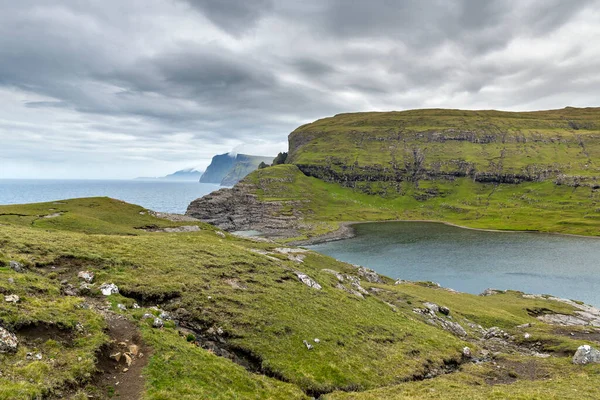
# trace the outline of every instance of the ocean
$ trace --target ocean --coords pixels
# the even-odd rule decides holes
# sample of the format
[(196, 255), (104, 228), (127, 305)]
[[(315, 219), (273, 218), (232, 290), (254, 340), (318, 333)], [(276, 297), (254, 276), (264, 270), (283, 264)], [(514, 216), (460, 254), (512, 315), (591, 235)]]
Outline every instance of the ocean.
[(220, 188), (218, 184), (208, 184), (191, 181), (135, 180), (0, 180), (0, 205), (45, 202), (75, 198), (105, 196), (118, 199), (156, 211), (174, 213), (185, 213), (190, 202)]

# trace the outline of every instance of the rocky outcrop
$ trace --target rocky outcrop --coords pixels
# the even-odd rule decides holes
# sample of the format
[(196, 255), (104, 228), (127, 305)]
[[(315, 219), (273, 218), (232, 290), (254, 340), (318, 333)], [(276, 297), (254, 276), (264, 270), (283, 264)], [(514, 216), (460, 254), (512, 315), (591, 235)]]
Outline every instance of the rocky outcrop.
[[(197, 219), (215, 226), (227, 231), (233, 231), (256, 230), (266, 234), (272, 234), (276, 236), (297, 236), (296, 232), (299, 222), (299, 212), (295, 206), (297, 202), (270, 201), (266, 202), (260, 201), (255, 194), (257, 188), (252, 184), (244, 181), (239, 183), (231, 189), (221, 189), (194, 201), (189, 205), (186, 214)], [(293, 214), (282, 215), (283, 206), (294, 208)]]

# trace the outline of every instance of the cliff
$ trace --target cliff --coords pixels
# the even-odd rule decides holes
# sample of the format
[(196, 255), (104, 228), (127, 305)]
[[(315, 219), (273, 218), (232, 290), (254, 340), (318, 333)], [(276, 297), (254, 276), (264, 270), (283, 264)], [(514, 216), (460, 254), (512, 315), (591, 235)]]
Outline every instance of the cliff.
[(200, 178), (200, 182), (205, 183), (216, 183), (225, 186), (231, 186), (238, 182), (251, 172), (257, 169), (259, 164), (263, 162), (270, 164), (274, 157), (266, 157), (241, 154), (233, 155), (226, 153), (214, 156), (210, 164), (204, 173)]
[(304, 174), (369, 192), (376, 182), (392, 188), (395, 182), (429, 180), (450, 180), (460, 177), (467, 177), (477, 182), (506, 183), (536, 182), (552, 180), (558, 184), (598, 186), (600, 167), (597, 163), (600, 153), (600, 108), (566, 108), (559, 110), (528, 112), (473, 111), (455, 110), (417, 110), (398, 112), (341, 114), (302, 126), (289, 135), (289, 163), (296, 165)]

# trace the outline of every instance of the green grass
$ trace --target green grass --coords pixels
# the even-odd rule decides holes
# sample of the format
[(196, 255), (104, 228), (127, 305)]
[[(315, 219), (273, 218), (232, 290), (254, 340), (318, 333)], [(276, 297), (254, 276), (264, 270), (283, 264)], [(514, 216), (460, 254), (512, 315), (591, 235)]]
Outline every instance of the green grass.
[[(452, 223), (472, 228), (550, 232), (598, 236), (600, 232), (600, 193), (588, 187), (575, 188), (555, 185), (550, 181), (495, 185), (475, 182), (467, 178), (459, 178), (453, 181), (421, 181), (418, 186), (411, 182), (400, 182), (402, 195), (392, 192), (381, 195), (370, 195), (358, 190), (306, 176), (293, 165), (282, 165), (255, 171), (245, 180), (254, 184), (255, 191), (263, 201), (294, 201), (296, 211), (302, 215), (303, 236), (297, 239), (316, 236), (336, 229), (342, 221), (428, 220)], [(438, 195), (427, 198), (428, 190)]]
[[(356, 275), (355, 267), (312, 252), (300, 264), (275, 251), (276, 244), (250, 241), (229, 235), (223, 238), (204, 225), (197, 233), (151, 233), (135, 230), (134, 226), (172, 224), (140, 213), (139, 207), (107, 199), (66, 200), (59, 206), (72, 218), (67, 222), (57, 217), (52, 227), (21, 217), (0, 219), (0, 292), (18, 294), (23, 300), (16, 305), (0, 302), (0, 324), (20, 334), (21, 327), (49, 324), (74, 332), (72, 345), (49, 341), (37, 345), (45, 357), (40, 361), (25, 360), (25, 353), (34, 350), (24, 343), (17, 354), (0, 355), (0, 398), (33, 398), (52, 393), (69, 385), (85, 387), (93, 373), (96, 350), (107, 340), (102, 317), (84, 306), (85, 298), (63, 296), (60, 292), (61, 280), (77, 285), (76, 271), (83, 269), (95, 271), (97, 284), (112, 281), (120, 287), (120, 296), (111, 296), (110, 304), (139, 302), (143, 308), (122, 313), (138, 324), (146, 343), (154, 349), (145, 373), (145, 399), (245, 398), (305, 398), (314, 394), (344, 391), (364, 391), (364, 396), (371, 396), (371, 390), (392, 390), (405, 386), (418, 393), (423, 382), (402, 383), (450, 360), (459, 360), (463, 346), (478, 347), (428, 323), (411, 310), (427, 300), (451, 307), (453, 320), (462, 324), (472, 334), (466, 320), (486, 326), (499, 326), (511, 333), (519, 323), (536, 322), (533, 334), (559, 355), (571, 353), (583, 342), (554, 334), (552, 328), (528, 315), (526, 308), (544, 308), (567, 314), (573, 311), (571, 307), (554, 301), (526, 299), (516, 292), (483, 298), (415, 284), (394, 285), (389, 278), (382, 284), (361, 283), (365, 289), (376, 288), (385, 290), (361, 299), (335, 287), (339, 281), (324, 268)], [(229, 360), (195, 346), (170, 321), (164, 330), (155, 330), (139, 317), (157, 303), (205, 333), (211, 328), (221, 328), (229, 345), (251, 355), (269, 376), (251, 373)], [(0, 206), (0, 214), (40, 215), (50, 206), (46, 205)], [(298, 269), (321, 283), (323, 290), (311, 289), (300, 282), (294, 274)], [(21, 261), (29, 271), (19, 275), (6, 267), (8, 260)], [(596, 369), (569, 370), (580, 377), (593, 379)], [(561, 388), (574, 388), (578, 381), (563, 379)], [(284, 174), (293, 167), (284, 166), (267, 169)], [(316, 346), (309, 352), (301, 341), (309, 340)], [(84, 334), (76, 333), (77, 322), (84, 325)], [(339, 188), (330, 195), (344, 194), (347, 189)], [(443, 378), (432, 379), (431, 384), (453, 378)], [(318, 181), (322, 191), (329, 185)], [(14, 284), (7, 283), (10, 276), (16, 280)]]

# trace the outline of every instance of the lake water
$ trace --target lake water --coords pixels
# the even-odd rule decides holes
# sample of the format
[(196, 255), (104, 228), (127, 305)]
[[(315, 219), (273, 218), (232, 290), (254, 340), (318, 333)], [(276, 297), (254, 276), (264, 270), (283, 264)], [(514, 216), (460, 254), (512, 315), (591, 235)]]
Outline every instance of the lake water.
[(470, 230), (437, 223), (406, 222), (355, 224), (356, 237), (350, 239), (310, 246), (314, 250), (346, 262), (366, 266), (388, 277), (417, 281), (432, 281), (459, 291), (478, 294), (488, 288), (521, 290), (528, 293), (547, 294), (584, 301), (589, 304), (600, 306), (600, 239), (535, 233), (490, 232)]
[(220, 188), (218, 185), (195, 182), (189, 182), (128, 180), (0, 180), (0, 204), (18, 204), (44, 202), (74, 198), (104, 196), (119, 199), (130, 203), (137, 204), (154, 211), (176, 213), (185, 213), (190, 202)]

